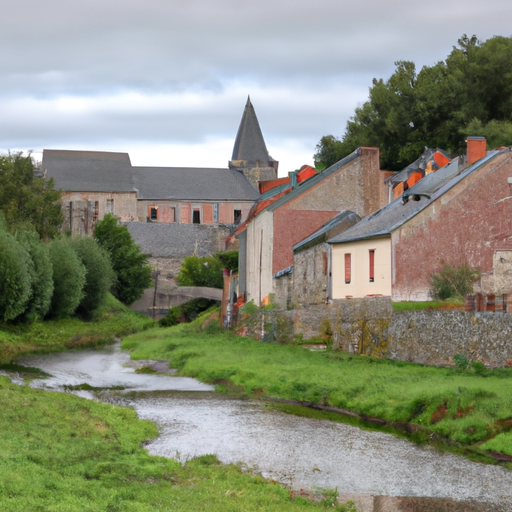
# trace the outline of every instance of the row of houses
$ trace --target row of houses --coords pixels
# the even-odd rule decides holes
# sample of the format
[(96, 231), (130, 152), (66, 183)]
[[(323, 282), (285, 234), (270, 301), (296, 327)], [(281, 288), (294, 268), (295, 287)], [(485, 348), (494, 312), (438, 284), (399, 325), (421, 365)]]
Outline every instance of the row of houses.
[(378, 148), (361, 148), (328, 169), (299, 183), (291, 178), (285, 191), (282, 184), (269, 190), (260, 197), (236, 232), (240, 242), (239, 276), (238, 291), (245, 300), (263, 304), (271, 299), (282, 308), (312, 305), (333, 300), (383, 295), (395, 300), (429, 300), (430, 276), (445, 263), (460, 265), (466, 263), (481, 270), (481, 279), (477, 286), (479, 292), (490, 294), (512, 293), (512, 154), (509, 147), (488, 152), (483, 137), (468, 137), (468, 155), (450, 160), (445, 151), (427, 149), (422, 157), (399, 173), (385, 173), (379, 169)]

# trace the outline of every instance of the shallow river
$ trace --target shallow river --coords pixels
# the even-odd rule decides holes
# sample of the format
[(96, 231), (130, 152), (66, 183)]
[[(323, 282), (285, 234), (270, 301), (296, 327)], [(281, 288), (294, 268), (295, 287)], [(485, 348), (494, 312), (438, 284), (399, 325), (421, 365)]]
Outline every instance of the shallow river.
[[(121, 352), (119, 344), (101, 349), (74, 351), (22, 359), (21, 364), (40, 368), (53, 376), (47, 379), (33, 381), (33, 387), (60, 389), (65, 385), (88, 384), (95, 387), (123, 386), (128, 391), (140, 392), (135, 397), (100, 393), (101, 398), (134, 407), (141, 418), (157, 422), (161, 435), (147, 447), (151, 453), (185, 460), (198, 455), (215, 453), (222, 462), (242, 462), (245, 466), (257, 469), (264, 475), (292, 486), (296, 489), (318, 487), (337, 488), (340, 493), (368, 495), (448, 497), (458, 500), (476, 500), (499, 506), (500, 510), (512, 510), (512, 472), (500, 467), (471, 462), (463, 458), (437, 451), (431, 447), (420, 447), (385, 433), (364, 431), (348, 425), (322, 420), (302, 418), (276, 411), (259, 402), (234, 399), (214, 393), (212, 388), (193, 379), (166, 375), (136, 373), (127, 353)], [(91, 392), (79, 391), (80, 395), (90, 398), (94, 396)]]

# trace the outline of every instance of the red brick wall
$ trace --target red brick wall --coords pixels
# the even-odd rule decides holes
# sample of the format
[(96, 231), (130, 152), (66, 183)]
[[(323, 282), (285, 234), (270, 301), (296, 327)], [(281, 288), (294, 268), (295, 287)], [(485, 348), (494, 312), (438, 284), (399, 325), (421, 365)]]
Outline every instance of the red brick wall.
[(305, 211), (285, 209), (283, 207), (274, 211), (274, 240), (272, 270), (273, 274), (284, 269), (293, 264), (293, 246), (307, 237), (316, 231), (324, 224), (340, 212), (336, 211)]
[(175, 209), (174, 207), (170, 207), (166, 205), (164, 205), (159, 207), (158, 217), (158, 221), (164, 223), (170, 223), (175, 222)]
[(180, 220), (179, 218), (180, 223), (185, 224), (189, 224), (191, 221), (191, 204), (189, 203), (181, 203), (180, 206)]
[(205, 224), (209, 224), (213, 223), (213, 205), (211, 204), (207, 203), (203, 204), (203, 223)]
[(512, 176), (512, 153), (504, 153), (475, 171), (431, 206), (413, 218), (393, 234), (395, 278), (393, 285), (393, 297), (404, 299), (410, 294), (412, 299), (417, 290), (428, 290), (430, 275), (440, 267), (441, 261), (457, 264), (467, 263), (472, 266), (477, 267), (483, 272), (490, 272), (493, 268), (493, 255), (496, 250), (512, 250), (512, 185), (508, 184), (507, 179)]
[(224, 224), (232, 224), (234, 220), (233, 212), (233, 208), (232, 204), (228, 203), (219, 203), (219, 223)]

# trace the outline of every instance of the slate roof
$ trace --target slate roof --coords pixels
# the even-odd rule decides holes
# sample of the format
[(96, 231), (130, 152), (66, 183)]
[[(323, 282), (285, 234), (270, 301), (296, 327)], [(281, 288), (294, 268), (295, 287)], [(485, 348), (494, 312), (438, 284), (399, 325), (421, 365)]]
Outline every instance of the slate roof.
[[(359, 223), (329, 240), (329, 243), (344, 243), (373, 238), (387, 236), (417, 214), (427, 207), (473, 172), (497, 156), (510, 149), (500, 151), (491, 152), (485, 157), (466, 168), (462, 167), (460, 158), (456, 158), (437, 172), (429, 174), (399, 197), (379, 210), (364, 218)], [(419, 200), (414, 200), (415, 194)], [(402, 204), (405, 197), (406, 203)]]
[(324, 237), (326, 235), (337, 226), (343, 222), (354, 225), (361, 220), (360, 215), (348, 210), (346, 210), (339, 213), (326, 223), (318, 230), (300, 242), (293, 246), (293, 250), (294, 252), (299, 250), (310, 244), (315, 246), (319, 243), (325, 242)]
[(138, 191), (138, 199), (164, 200), (217, 201), (229, 200), (254, 201), (259, 195), (246, 178), (240, 171), (233, 169), (205, 168), (170, 167), (133, 167), (133, 185)]
[(394, 185), (407, 180), (411, 174), (418, 170), (425, 170), (430, 160), (431, 162), (432, 160), (434, 169), (438, 169), (439, 165), (434, 161), (434, 156), (437, 151), (450, 160), (450, 158), (444, 150), (437, 148), (436, 149), (425, 147), (423, 154), (415, 161), (410, 164), (401, 171), (387, 178), (386, 182), (390, 182)]
[(247, 101), (236, 137), (232, 156), (232, 160), (244, 160), (254, 163), (258, 161), (265, 163), (274, 161), (268, 152), (253, 105), (248, 97)]
[(43, 153), (42, 168), (47, 171), (48, 177), (54, 178), (55, 188), (66, 191), (87, 192), (134, 192), (132, 181), (131, 164), (128, 153), (88, 151), (56, 150), (50, 150), (44, 149)]

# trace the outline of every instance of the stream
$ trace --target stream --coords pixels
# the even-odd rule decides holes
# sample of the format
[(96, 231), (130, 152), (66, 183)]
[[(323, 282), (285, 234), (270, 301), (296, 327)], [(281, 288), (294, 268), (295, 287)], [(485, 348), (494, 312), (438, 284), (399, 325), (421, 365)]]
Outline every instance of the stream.
[(293, 416), (273, 409), (263, 402), (231, 398), (214, 392), (213, 388), (194, 379), (169, 375), (136, 373), (134, 368), (150, 363), (130, 361), (128, 353), (122, 351), (119, 344), (97, 349), (78, 350), (20, 359), (20, 364), (39, 368), (50, 374), (50, 378), (33, 380), (30, 386), (44, 389), (63, 390), (65, 386), (74, 386), (85, 383), (96, 388), (123, 387), (124, 391), (75, 391), (78, 395), (133, 407), (141, 418), (155, 422), (161, 431), (159, 437), (146, 446), (150, 453), (184, 461), (195, 456), (214, 453), (224, 463), (238, 462), (294, 489), (337, 488), (341, 495), (423, 497), (479, 502), (489, 507), (470, 510), (512, 510), (512, 472), (502, 467), (472, 462), (459, 456), (437, 451), (432, 446), (419, 446), (385, 433), (364, 430), (342, 423)]

